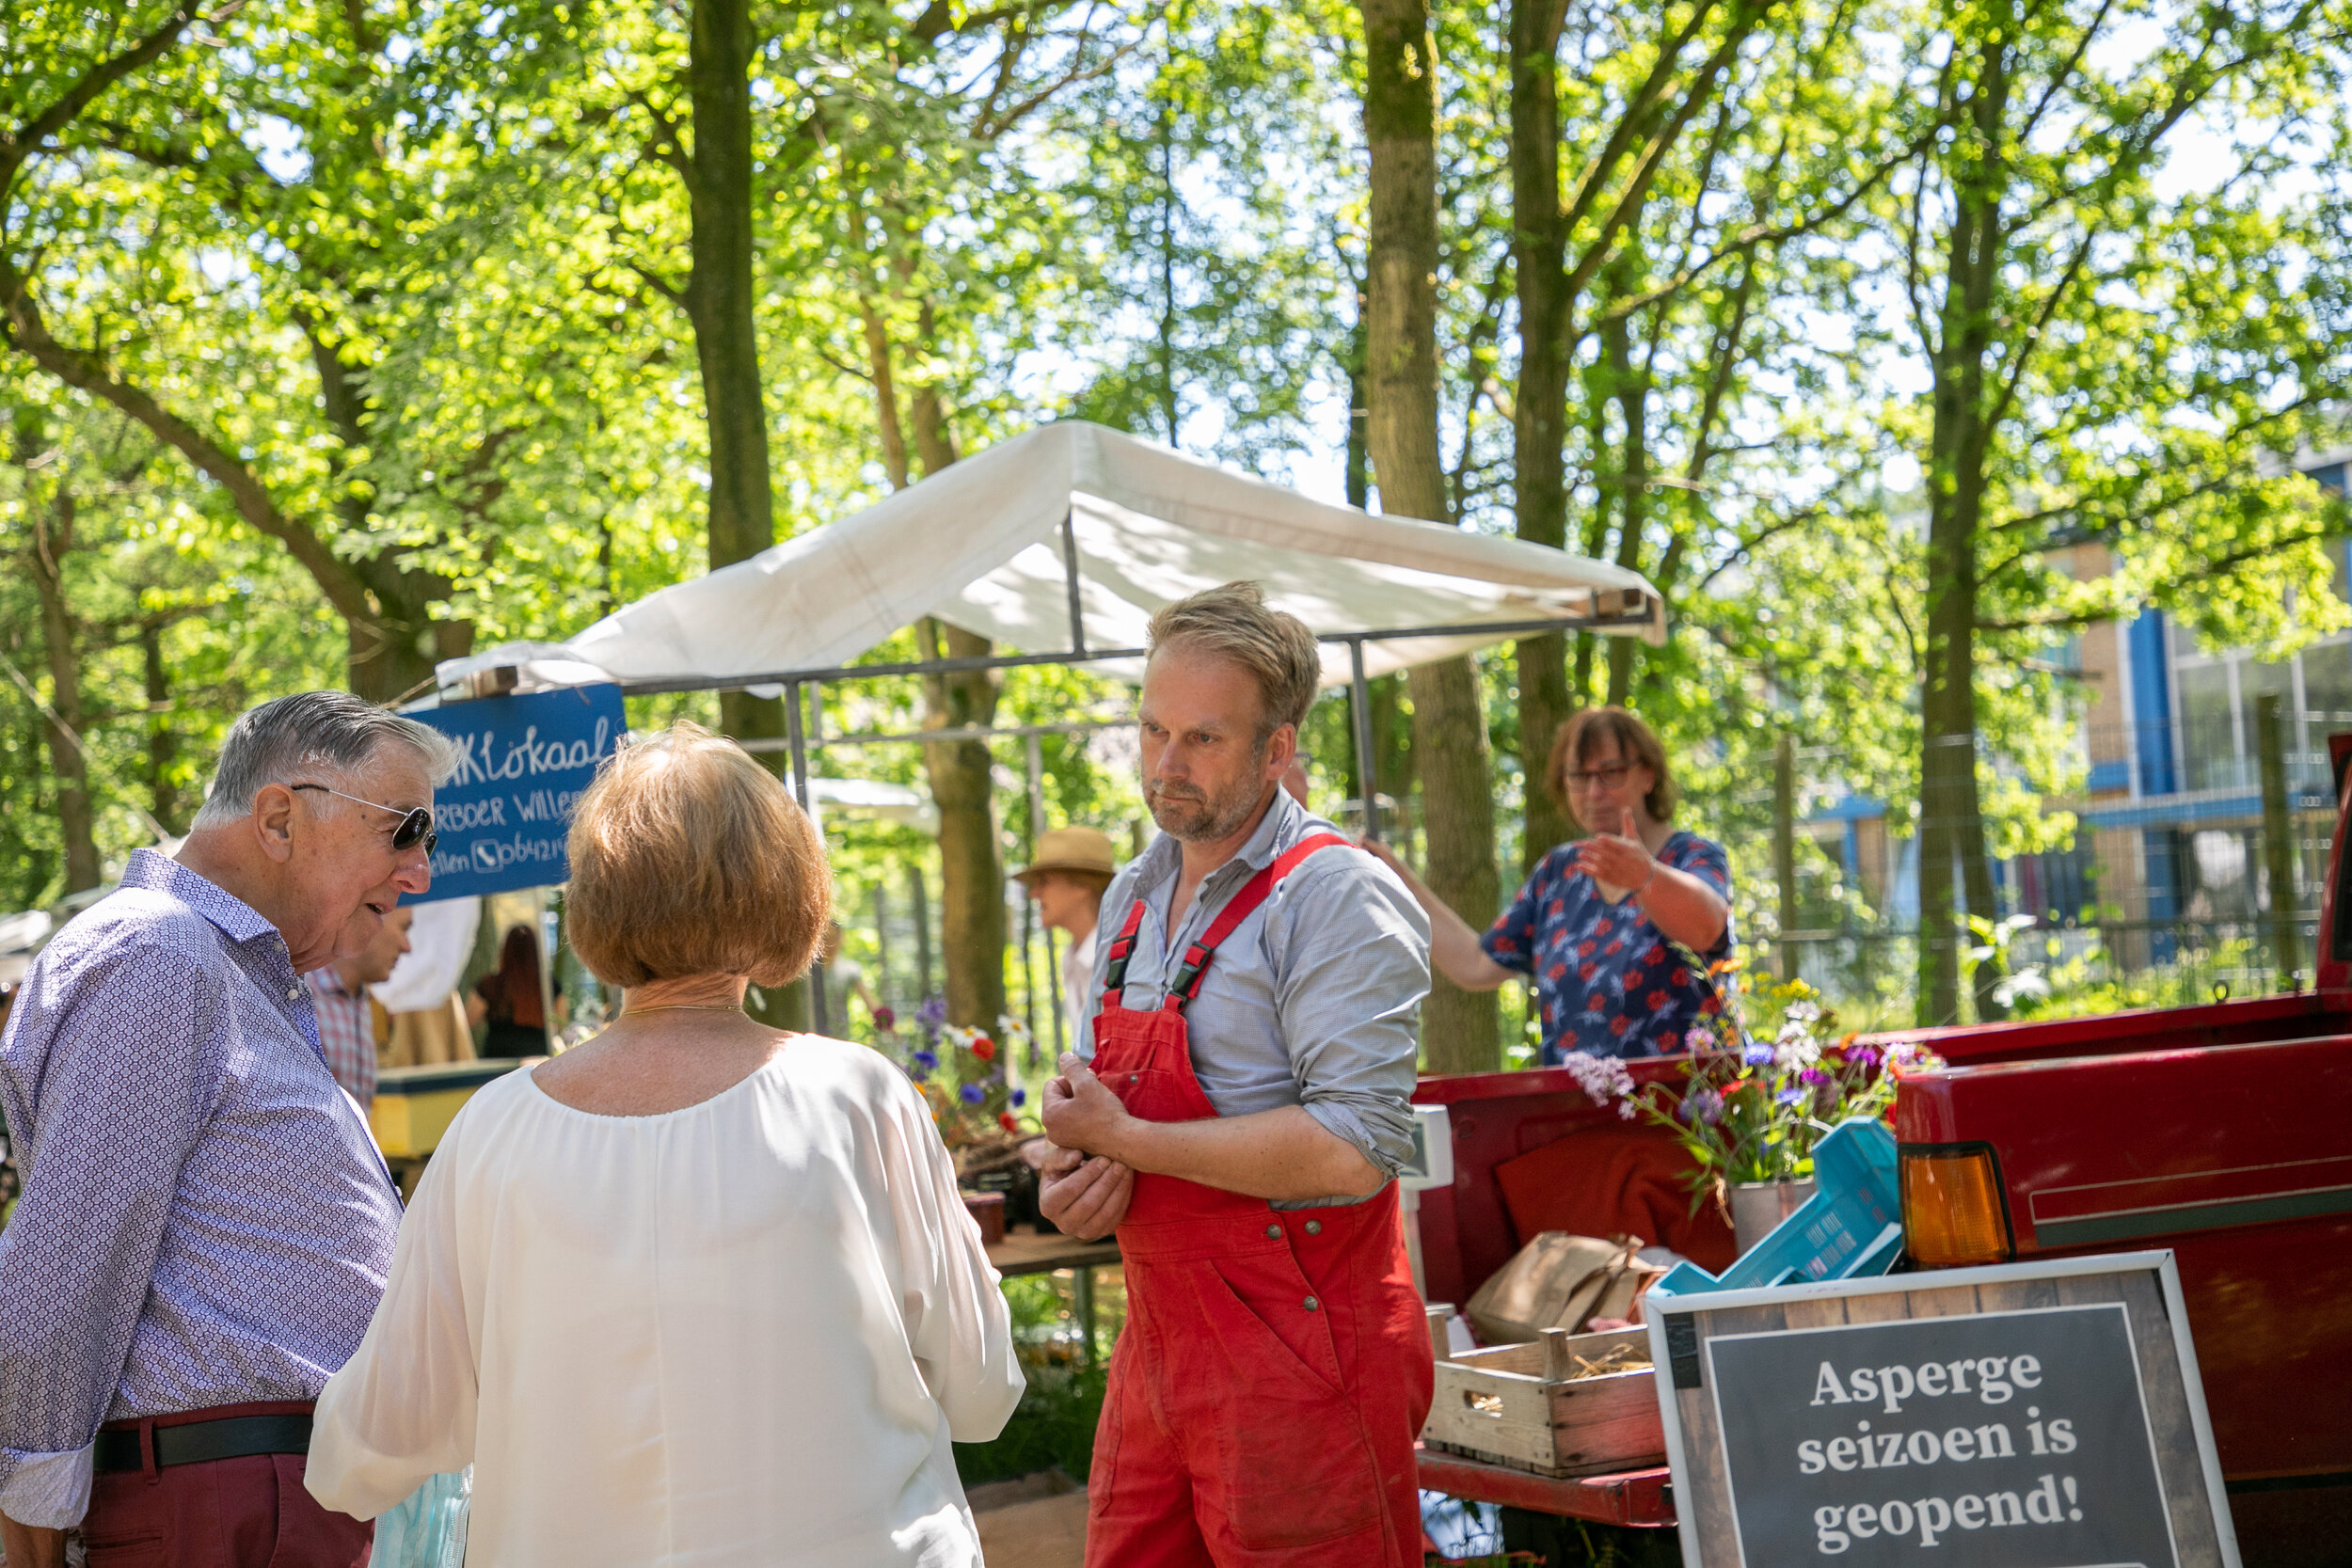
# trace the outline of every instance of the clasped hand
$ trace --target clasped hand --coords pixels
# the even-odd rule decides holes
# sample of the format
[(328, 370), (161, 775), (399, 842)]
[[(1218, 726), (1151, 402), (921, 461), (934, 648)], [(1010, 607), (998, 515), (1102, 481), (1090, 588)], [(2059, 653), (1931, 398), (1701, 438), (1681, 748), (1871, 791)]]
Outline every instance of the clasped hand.
[(1103, 1152), (1114, 1145), (1121, 1124), (1130, 1119), (1122, 1104), (1075, 1053), (1066, 1053), (1058, 1060), (1059, 1074), (1046, 1085), (1041, 1113), (1047, 1136), (1055, 1145), (1041, 1170), (1040, 1211), (1063, 1232), (1088, 1241), (1109, 1234), (1123, 1216), (1133, 1193), (1134, 1171)]

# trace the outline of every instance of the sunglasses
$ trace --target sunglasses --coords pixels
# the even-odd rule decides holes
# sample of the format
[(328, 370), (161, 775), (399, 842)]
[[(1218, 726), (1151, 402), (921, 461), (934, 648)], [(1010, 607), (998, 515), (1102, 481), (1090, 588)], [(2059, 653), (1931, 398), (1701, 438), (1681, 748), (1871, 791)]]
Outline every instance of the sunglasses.
[(319, 784), (298, 784), (288, 786), (292, 790), (315, 790), (399, 816), (403, 818), (391, 836), (391, 847), (396, 851), (403, 851), (421, 844), (429, 856), (437, 843), (437, 835), (433, 829), (433, 816), (430, 809), (421, 808), (405, 811), (346, 794)]

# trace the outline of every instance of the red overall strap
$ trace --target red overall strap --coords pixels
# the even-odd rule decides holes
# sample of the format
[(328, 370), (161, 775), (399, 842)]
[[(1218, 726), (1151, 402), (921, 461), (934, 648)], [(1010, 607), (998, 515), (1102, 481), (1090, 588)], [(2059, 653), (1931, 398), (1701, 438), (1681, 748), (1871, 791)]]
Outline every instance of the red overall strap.
[(1162, 1008), (1182, 1012), (1184, 1006), (1197, 996), (1209, 963), (1219, 944), (1270, 896), (1275, 887), (1295, 867), (1319, 850), (1334, 847), (1352, 847), (1349, 840), (1336, 833), (1315, 833), (1303, 839), (1258, 873), (1230, 899), (1199, 940), (1189, 946), (1171, 982)]
[(1111, 943), (1108, 953), (1103, 1006), (1117, 1006), (1123, 991), (1125, 974), (1136, 936), (1146, 913), (1146, 904), (1139, 897), (1134, 904), (1123, 926)]

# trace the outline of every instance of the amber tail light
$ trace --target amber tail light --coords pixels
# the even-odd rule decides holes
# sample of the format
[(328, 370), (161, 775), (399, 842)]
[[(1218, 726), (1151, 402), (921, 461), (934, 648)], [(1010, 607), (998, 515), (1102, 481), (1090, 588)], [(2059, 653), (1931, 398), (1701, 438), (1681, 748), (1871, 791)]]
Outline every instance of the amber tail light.
[(1899, 1151), (1901, 1201), (1906, 1250), (1915, 1265), (1931, 1268), (1998, 1263), (2009, 1260), (2014, 1254), (2013, 1235), (1995, 1154), (1989, 1143), (1903, 1145)]

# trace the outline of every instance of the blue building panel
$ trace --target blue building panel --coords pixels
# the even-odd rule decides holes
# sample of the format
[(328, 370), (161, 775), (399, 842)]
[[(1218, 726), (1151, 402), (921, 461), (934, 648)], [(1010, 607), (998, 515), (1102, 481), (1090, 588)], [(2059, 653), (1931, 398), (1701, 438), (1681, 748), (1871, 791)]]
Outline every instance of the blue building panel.
[(2134, 620), (2129, 630), (2133, 708), (2141, 794), (2169, 795), (2179, 788), (2171, 746), (2172, 716), (2170, 669), (2163, 615), (2150, 609)]

